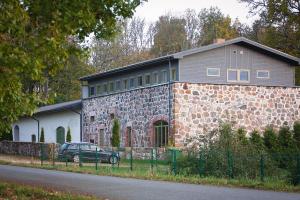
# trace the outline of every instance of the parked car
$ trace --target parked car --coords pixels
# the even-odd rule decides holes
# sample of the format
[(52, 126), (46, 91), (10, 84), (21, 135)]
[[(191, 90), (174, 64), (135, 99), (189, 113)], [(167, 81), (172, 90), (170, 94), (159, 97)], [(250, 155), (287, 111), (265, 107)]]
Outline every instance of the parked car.
[[(81, 158), (82, 163), (83, 162), (96, 162), (96, 158), (99, 162), (105, 162), (109, 163), (114, 164), (118, 163), (120, 161), (120, 157), (119, 154), (113, 151), (107, 151), (101, 148), (94, 144), (80, 142), (82, 143), (65, 143), (60, 147), (58, 155), (59, 160), (67, 161), (79, 162)], [(96, 154), (96, 148), (97, 150), (97, 157)]]

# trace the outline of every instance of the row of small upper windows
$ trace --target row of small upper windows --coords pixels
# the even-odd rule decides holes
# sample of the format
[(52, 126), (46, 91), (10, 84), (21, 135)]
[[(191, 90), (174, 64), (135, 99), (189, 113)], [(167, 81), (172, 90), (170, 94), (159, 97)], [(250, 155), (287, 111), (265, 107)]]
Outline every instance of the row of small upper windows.
[[(167, 70), (166, 70), (159, 71), (161, 72), (156, 71), (152, 73), (147, 73), (133, 77), (132, 77), (125, 79), (113, 81), (108, 82), (91, 86), (89, 88), (89, 96), (93, 96), (98, 95), (111, 93), (121, 91), (123, 91), (136, 88), (165, 83), (168, 81), (168, 75)], [(172, 68), (171, 73), (171, 80), (176, 80), (177, 75), (176, 68)]]
[[(250, 70), (246, 69), (236, 69), (228, 68), (227, 71), (227, 82), (249, 82), (250, 80)], [(256, 78), (263, 79), (269, 79), (270, 77), (270, 72), (267, 70), (256, 70)], [(211, 76), (218, 77), (220, 76), (220, 68), (207, 68), (207, 76)]]

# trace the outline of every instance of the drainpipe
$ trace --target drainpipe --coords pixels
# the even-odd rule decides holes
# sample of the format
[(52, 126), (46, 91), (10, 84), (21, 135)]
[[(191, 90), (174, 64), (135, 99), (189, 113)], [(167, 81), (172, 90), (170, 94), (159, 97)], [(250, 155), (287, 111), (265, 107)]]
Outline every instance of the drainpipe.
[(37, 142), (41, 141), (40, 140), (40, 133), (39, 135), (40, 129), (40, 121), (34, 117), (32, 116), (31, 118), (36, 121), (37, 121), (38, 125), (38, 138)]
[(82, 142), (82, 112), (82, 108), (80, 109), (81, 111), (79, 112), (78, 112), (75, 110), (70, 109), (70, 111), (75, 112), (73, 113), (79, 114), (80, 118), (80, 142)]
[(169, 115), (168, 120), (168, 134), (170, 138), (170, 134), (171, 120), (171, 105), (172, 107), (171, 102), (171, 61), (169, 57), (169, 67), (168, 65), (169, 70), (167, 71), (169, 71), (168, 76), (169, 74), (168, 81), (168, 87), (169, 91), (168, 98), (169, 114), (168, 112)]

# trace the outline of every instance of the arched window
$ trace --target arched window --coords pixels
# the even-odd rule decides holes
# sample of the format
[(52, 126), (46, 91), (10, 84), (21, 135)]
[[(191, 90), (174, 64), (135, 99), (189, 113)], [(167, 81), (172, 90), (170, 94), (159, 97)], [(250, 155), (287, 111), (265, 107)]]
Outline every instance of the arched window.
[(34, 144), (36, 141), (36, 136), (37, 135), (33, 134), (31, 136), (31, 140)]
[(20, 138), (19, 133), (19, 127), (17, 124), (14, 128), (14, 141), (18, 141), (20, 140), (19, 136)]
[(154, 133), (155, 147), (164, 147), (168, 145), (168, 123), (164, 121), (158, 121), (154, 123)]
[(56, 130), (56, 143), (60, 144), (64, 144), (65, 142), (65, 131), (64, 127), (58, 127)]

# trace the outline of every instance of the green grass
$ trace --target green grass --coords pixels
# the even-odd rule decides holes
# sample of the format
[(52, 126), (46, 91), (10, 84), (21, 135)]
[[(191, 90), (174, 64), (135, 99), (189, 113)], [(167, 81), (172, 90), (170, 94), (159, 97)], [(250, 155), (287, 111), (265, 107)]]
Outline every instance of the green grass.
[(44, 164), (43, 166), (36, 164), (19, 164), (7, 162), (0, 161), (0, 164), (5, 164), (46, 169), (80, 173), (100, 175), (142, 179), (151, 180), (169, 181), (174, 182), (197, 184), (202, 184), (222, 186), (231, 187), (240, 187), (258, 189), (278, 191), (296, 192), (300, 192), (300, 186), (294, 186), (283, 180), (278, 178), (270, 178), (266, 177), (264, 182), (257, 180), (241, 178), (242, 179), (231, 179), (211, 177), (200, 177), (196, 175), (191, 176), (181, 175), (177, 175), (175, 176), (169, 172), (167, 165), (158, 165), (158, 171), (155, 166), (153, 170), (151, 170), (150, 165), (146, 165), (143, 161), (141, 165), (133, 165), (133, 171), (130, 170), (129, 166), (122, 163), (119, 168), (116, 166), (112, 168), (111, 166), (107, 165), (100, 165), (96, 171), (95, 165), (84, 165), (84, 163), (82, 167), (70, 163), (67, 167), (64, 165), (57, 165), (53, 166), (48, 164)]
[(28, 186), (17, 184), (8, 183), (0, 182), (0, 199), (13, 199), (32, 200), (30, 199), (39, 200), (46, 200), (44, 199), (51, 200), (95, 200), (96, 198), (89, 196), (76, 195), (68, 193), (59, 192), (54, 190), (47, 189)]

